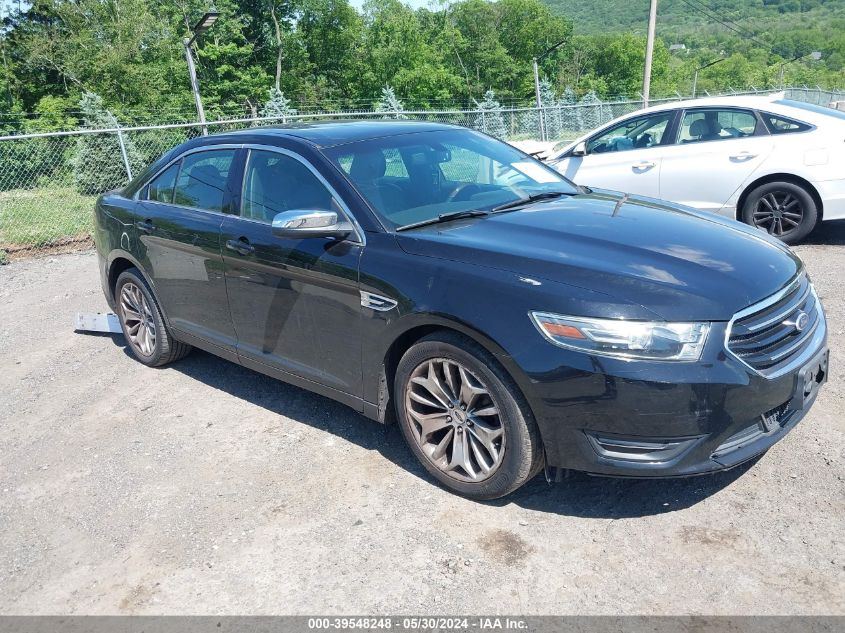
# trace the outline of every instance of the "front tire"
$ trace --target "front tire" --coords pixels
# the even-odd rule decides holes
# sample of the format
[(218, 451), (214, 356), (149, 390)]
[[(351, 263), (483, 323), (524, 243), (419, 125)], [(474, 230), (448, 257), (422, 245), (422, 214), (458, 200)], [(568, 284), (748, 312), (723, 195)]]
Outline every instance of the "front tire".
[(174, 339), (168, 330), (153, 294), (146, 281), (137, 269), (131, 268), (122, 272), (116, 281), (114, 294), (117, 307), (117, 314), (126, 340), (133, 357), (143, 364), (153, 367), (161, 366), (182, 358), (192, 350), (191, 346)]
[(752, 190), (746, 199), (742, 211), (742, 220), (746, 223), (766, 231), (771, 235), (789, 244), (796, 244), (805, 238), (814, 228), (818, 220), (818, 210), (814, 199), (803, 187), (790, 182), (781, 181), (762, 184)]
[(474, 342), (462, 336), (447, 331), (427, 336), (409, 349), (398, 363), (394, 384), (395, 407), (402, 433), (413, 453), (431, 475), (447, 488), (469, 498), (483, 500), (499, 498), (517, 489), (539, 472), (543, 462), (542, 446), (536, 424), (528, 406), (515, 384), (492, 356)]

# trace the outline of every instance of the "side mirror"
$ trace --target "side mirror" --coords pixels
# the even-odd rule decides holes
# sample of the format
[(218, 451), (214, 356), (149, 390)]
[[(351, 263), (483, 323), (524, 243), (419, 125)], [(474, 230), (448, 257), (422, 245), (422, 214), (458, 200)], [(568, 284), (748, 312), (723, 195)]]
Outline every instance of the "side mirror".
[(572, 156), (582, 157), (587, 155), (587, 149), (586, 142), (581, 141), (573, 148), (572, 152)]
[(295, 209), (276, 214), (272, 223), (272, 234), (277, 237), (284, 238), (311, 238), (328, 237), (342, 239), (354, 231), (352, 225), (347, 222), (339, 222), (337, 213), (333, 211), (302, 209)]

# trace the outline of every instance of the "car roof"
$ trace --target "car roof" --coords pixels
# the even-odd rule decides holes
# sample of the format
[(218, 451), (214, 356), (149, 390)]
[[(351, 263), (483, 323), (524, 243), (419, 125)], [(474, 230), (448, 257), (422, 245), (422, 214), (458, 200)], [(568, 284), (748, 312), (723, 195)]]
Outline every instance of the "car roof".
[(457, 126), (420, 121), (396, 120), (328, 120), (316, 122), (300, 122), (291, 124), (252, 128), (212, 135), (204, 138), (218, 142), (228, 140), (235, 142), (247, 142), (246, 136), (253, 140), (258, 137), (264, 142), (272, 143), (274, 139), (292, 138), (306, 141), (318, 147), (323, 148), (375, 138), (381, 138), (412, 133), (452, 129)]
[(742, 107), (758, 109), (777, 109), (777, 101), (785, 99), (784, 92), (775, 92), (775, 93), (755, 95), (717, 96), (683, 100), (662, 103), (639, 111), (644, 113), (661, 111), (671, 109), (709, 107)]

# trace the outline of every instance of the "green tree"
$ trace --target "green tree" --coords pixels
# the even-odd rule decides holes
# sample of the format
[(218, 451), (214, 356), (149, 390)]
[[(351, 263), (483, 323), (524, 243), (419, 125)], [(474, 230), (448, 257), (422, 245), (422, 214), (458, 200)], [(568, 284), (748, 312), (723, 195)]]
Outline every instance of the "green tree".
[(500, 103), (495, 99), (495, 93), (492, 89), (486, 91), (481, 102), (476, 101), (476, 106), (479, 111), (476, 116), (473, 127), (478, 130), (485, 133), (498, 138), (503, 139), (507, 136), (507, 128), (503, 116), (503, 109)]
[(286, 122), (286, 119), (297, 114), (297, 110), (290, 105), (290, 102), (278, 88), (274, 87), (269, 90), (269, 98), (263, 106), (260, 112), (260, 116), (266, 118), (273, 118), (282, 120), (282, 122)]
[(404, 112), (404, 108), (400, 99), (398, 99), (392, 87), (386, 85), (382, 90), (382, 96), (375, 106), (375, 112), (384, 114), (383, 118), (402, 119), (408, 119)]
[[(78, 137), (76, 155), (74, 159), (75, 178), (78, 191), (84, 194), (98, 194), (126, 183), (128, 180), (118, 135), (114, 132), (98, 134), (85, 134)], [(90, 93), (84, 93), (79, 103), (85, 126), (93, 129), (116, 128), (117, 120), (105, 107), (101, 98), (97, 95)], [(124, 145), (130, 165), (134, 170), (142, 163), (141, 157), (131, 140), (124, 134)]]

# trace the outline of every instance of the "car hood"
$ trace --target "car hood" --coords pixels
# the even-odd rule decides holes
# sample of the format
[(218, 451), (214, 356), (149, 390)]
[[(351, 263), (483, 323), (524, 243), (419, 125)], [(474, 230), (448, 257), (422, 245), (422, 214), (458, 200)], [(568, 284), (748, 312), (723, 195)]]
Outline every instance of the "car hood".
[(610, 295), (640, 306), (666, 320), (729, 320), (734, 313), (780, 290), (802, 269), (801, 261), (784, 245), (758, 230), (727, 219), (657, 200), (630, 197), (612, 192), (596, 190), (578, 195), (534, 204), (514, 211), (430, 226), (396, 234), (400, 246), (408, 253), (502, 269), (533, 278), (553, 281)]

